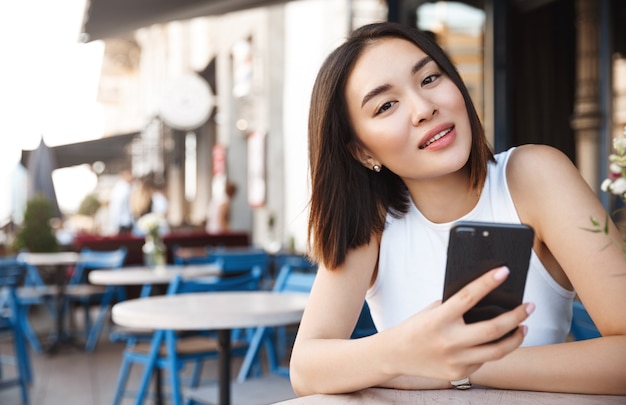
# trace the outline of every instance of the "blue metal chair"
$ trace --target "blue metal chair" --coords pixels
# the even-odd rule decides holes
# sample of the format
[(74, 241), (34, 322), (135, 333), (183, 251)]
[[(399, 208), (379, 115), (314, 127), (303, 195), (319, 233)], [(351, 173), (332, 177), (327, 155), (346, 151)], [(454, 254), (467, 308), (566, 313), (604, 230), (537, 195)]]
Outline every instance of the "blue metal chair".
[(253, 269), (259, 269), (261, 276), (262, 289), (269, 281), (269, 272), (270, 256), (264, 249), (251, 247), (245, 248), (218, 248), (211, 251), (210, 255), (212, 262), (220, 267), (222, 272), (222, 278), (226, 278), (231, 276), (248, 272)]
[[(5, 378), (2, 374), (0, 369), (0, 388), (11, 387), (17, 385), (20, 387), (22, 403), (28, 404), (28, 385), (32, 380), (32, 368), (30, 363), (30, 359), (25, 342), (26, 341), (22, 327), (21, 314), (23, 309), (20, 304), (16, 291), (17, 287), (22, 281), (26, 269), (24, 264), (13, 258), (4, 258), (0, 260), (0, 331), (4, 331), (9, 332), (12, 336), (14, 351), (14, 359), (10, 362), (16, 365), (17, 371), (17, 377), (13, 378)], [(4, 362), (9, 356), (0, 356), (0, 367)]]
[[(88, 284), (87, 275), (90, 270), (101, 269), (110, 269), (114, 271), (122, 268), (127, 254), (127, 247), (122, 247), (110, 251), (94, 251), (86, 248), (81, 251), (66, 290), (67, 301), (71, 309), (71, 303), (77, 303), (82, 306), (84, 314), (84, 328), (86, 339), (86, 350), (90, 352), (94, 350), (106, 319), (111, 301), (115, 298), (119, 301), (126, 300), (125, 288), (113, 286), (104, 287)], [(95, 322), (91, 322), (90, 307), (95, 304), (99, 306), (98, 316)]]
[[(253, 374), (253, 365), (259, 361), (261, 345), (265, 349), (267, 356), (269, 370), (272, 373), (288, 376), (288, 369), (279, 365), (278, 358), (284, 354), (284, 349), (286, 346), (286, 335), (284, 327), (272, 328), (263, 326), (256, 328), (245, 356), (237, 378), (238, 382), (243, 382)], [(280, 257), (277, 262), (280, 268), (272, 290), (277, 293), (282, 292), (296, 292), (309, 293), (316, 275), (317, 265), (311, 262), (304, 256), (290, 255)], [(274, 332), (276, 332), (276, 338), (279, 343), (275, 346), (273, 339)]]
[(575, 340), (584, 340), (601, 337), (601, 335), (590, 316), (580, 301), (575, 300), (573, 303), (573, 313), (570, 333)]
[(26, 267), (26, 271), (22, 285), (17, 289), (17, 293), (20, 305), (22, 309), (20, 316), (20, 320), (25, 337), (32, 349), (37, 353), (42, 353), (43, 349), (40, 341), (36, 333), (29, 320), (29, 311), (32, 306), (44, 306), (54, 321), (57, 317), (57, 313), (53, 299), (56, 293), (56, 287), (45, 284), (36, 266), (23, 262), (18, 254), (16, 260)]
[[(285, 356), (287, 344), (286, 332), (284, 327), (271, 328), (267, 327), (257, 327), (254, 333), (237, 378), (238, 382), (243, 382), (253, 374), (253, 365), (259, 362), (261, 345), (266, 350), (269, 372), (289, 377), (289, 367), (280, 366), (278, 359)], [(313, 284), (317, 269), (317, 265), (309, 261), (306, 257), (295, 255), (288, 255), (277, 259), (281, 266), (273, 288), (273, 292), (294, 292), (309, 293)], [(377, 332), (370, 315), (369, 306), (365, 302), (351, 338), (354, 339), (368, 336)], [(275, 334), (276, 346), (271, 334)]]
[(213, 263), (214, 259), (212, 255), (212, 249), (209, 247), (184, 247), (177, 245), (172, 247), (173, 262), (178, 265), (195, 264), (202, 264)]
[[(126, 390), (126, 384), (132, 363), (139, 363), (144, 365), (144, 369), (137, 394), (136, 403), (143, 403), (146, 396), (150, 378), (155, 370), (167, 370), (169, 376), (172, 404), (180, 404), (182, 399), (180, 384), (179, 370), (186, 364), (190, 362), (194, 363), (189, 386), (196, 387), (199, 383), (203, 360), (217, 358), (217, 342), (210, 332), (179, 335), (174, 330), (156, 330), (149, 343), (129, 342), (123, 354), (113, 405), (119, 404)], [(186, 280), (178, 276), (169, 285), (167, 294), (179, 294), (197, 292), (232, 291), (255, 290), (259, 289), (262, 272), (260, 267), (251, 268), (247, 273), (221, 279), (217, 281), (211, 280), (207, 281), (200, 278)], [(233, 339), (233, 355), (243, 355), (248, 344), (248, 339)], [(157, 387), (160, 387), (160, 379), (157, 375)]]

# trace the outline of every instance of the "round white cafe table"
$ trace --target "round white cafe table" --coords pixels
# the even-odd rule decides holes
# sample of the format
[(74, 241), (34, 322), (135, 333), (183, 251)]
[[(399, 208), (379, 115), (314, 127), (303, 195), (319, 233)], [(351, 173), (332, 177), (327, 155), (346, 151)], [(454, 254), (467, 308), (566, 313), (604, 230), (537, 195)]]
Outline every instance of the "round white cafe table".
[(75, 252), (53, 252), (47, 253), (23, 252), (18, 255), (18, 259), (34, 266), (66, 266), (75, 264), (79, 258), (79, 253)]
[(53, 268), (55, 273), (56, 299), (56, 310), (57, 314), (56, 321), (56, 337), (44, 350), (49, 354), (53, 354), (58, 350), (62, 343), (73, 343), (71, 338), (64, 332), (64, 314), (66, 285), (67, 281), (66, 270), (69, 266), (73, 266), (78, 262), (80, 255), (76, 252), (51, 252), (47, 253), (25, 252), (19, 253), (18, 260), (27, 263), (40, 269), (46, 267)]
[(276, 326), (296, 323), (300, 321), (308, 298), (308, 294), (296, 293), (279, 293), (264, 291), (224, 292), (193, 293), (176, 295), (157, 296), (126, 301), (114, 305), (112, 312), (113, 321), (117, 324), (128, 327), (168, 330), (217, 330), (219, 351), (218, 363), (219, 389), (219, 405), (230, 405), (230, 337), (231, 329), (264, 326)]
[(626, 396), (596, 395), (585, 395), (526, 391), (502, 390), (479, 387), (474, 387), (469, 390), (406, 390), (375, 388), (370, 388), (346, 394), (328, 395), (321, 394), (301, 397), (281, 402), (275, 405), (314, 405), (375, 404), (466, 404), (472, 403), (486, 405), (535, 405), (539, 404), (562, 405), (599, 405), (626, 404)]
[(199, 264), (197, 265), (168, 265), (161, 269), (153, 269), (143, 266), (132, 266), (115, 269), (108, 269), (94, 270), (90, 272), (88, 277), (91, 284), (108, 285), (134, 285), (157, 284), (163, 284), (171, 282), (175, 276), (180, 275), (184, 278), (190, 278), (212, 276), (217, 276), (221, 275), (221, 270), (219, 266), (212, 264)]
[(91, 284), (102, 285), (107, 286), (107, 292), (100, 305), (100, 312), (97, 319), (88, 335), (87, 347), (89, 351), (93, 350), (101, 331), (110, 303), (116, 291), (120, 286), (141, 285), (140, 297), (146, 297), (151, 294), (153, 285), (168, 284), (175, 278), (173, 277), (180, 275), (183, 279), (218, 276), (222, 274), (221, 268), (217, 265), (213, 264), (195, 264), (193, 265), (167, 265), (159, 269), (153, 269), (146, 266), (130, 266), (112, 269), (105, 269), (93, 270), (89, 273), (88, 278)]

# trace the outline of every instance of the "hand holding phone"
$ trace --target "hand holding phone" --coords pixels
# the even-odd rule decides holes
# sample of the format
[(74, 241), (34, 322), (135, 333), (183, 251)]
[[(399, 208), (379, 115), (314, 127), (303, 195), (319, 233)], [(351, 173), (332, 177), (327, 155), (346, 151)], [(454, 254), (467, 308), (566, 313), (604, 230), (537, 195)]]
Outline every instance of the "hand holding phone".
[(491, 269), (502, 266), (507, 266), (510, 271), (508, 278), (463, 315), (466, 323), (471, 323), (487, 320), (513, 309), (522, 303), (534, 236), (534, 232), (531, 227), (521, 224), (511, 224), (462, 221), (455, 224), (450, 231), (443, 297), (444, 302), (466, 285)]

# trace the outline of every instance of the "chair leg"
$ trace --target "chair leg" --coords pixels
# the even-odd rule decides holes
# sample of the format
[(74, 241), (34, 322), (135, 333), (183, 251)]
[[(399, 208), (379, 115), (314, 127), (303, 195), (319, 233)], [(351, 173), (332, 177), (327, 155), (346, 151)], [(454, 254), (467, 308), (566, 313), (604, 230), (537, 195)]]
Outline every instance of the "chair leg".
[(93, 352), (97, 343), (99, 337), (103, 328), (108, 312), (110, 303), (115, 292), (113, 289), (108, 289), (101, 299), (99, 310), (97, 317), (95, 321), (91, 327), (87, 329), (86, 350), (89, 352)]
[(157, 330), (154, 334), (146, 363), (143, 374), (142, 374), (136, 400), (137, 404), (142, 404), (146, 396), (150, 380), (152, 373), (157, 366), (157, 359), (160, 347), (163, 341), (164, 335), (164, 330)]
[[(15, 337), (15, 353), (17, 364), (19, 380), (22, 401), (25, 405), (29, 403), (28, 394), (28, 389), (27, 385), (32, 381), (32, 376), (30, 368), (30, 359), (26, 350), (22, 333), (16, 332)], [(19, 328), (19, 324), (15, 327)]]
[(254, 363), (259, 357), (261, 344), (266, 337), (267, 327), (257, 327), (251, 339), (247, 350), (245, 355), (239, 372), (237, 378), (237, 382), (244, 382), (250, 375), (251, 369)]
[(25, 337), (31, 347), (36, 353), (41, 354), (43, 351), (41, 344), (28, 318), (28, 311), (25, 307), (21, 312), (19, 321)]
[[(119, 405), (123, 395), (126, 389), (126, 385), (128, 377), (132, 364), (125, 352), (122, 357), (122, 362), (119, 373), (117, 381), (116, 389), (113, 402), (113, 405)], [(126, 349), (128, 351), (128, 345)]]
[(24, 335), (21, 326), (21, 312), (19, 307), (13, 306), (14, 312), (9, 321), (13, 332), (13, 338), (14, 354), (17, 372), (17, 379), (20, 387), (21, 395), (23, 404), (28, 404), (28, 389), (27, 385), (32, 381), (32, 376), (30, 362), (30, 358), (26, 347)]
[(91, 329), (92, 325), (90, 311), (90, 305), (89, 300), (87, 300), (83, 302), (84, 320), (84, 333), (85, 337), (88, 337), (89, 332)]
[(193, 388), (197, 387), (200, 383), (201, 376), (204, 363), (204, 359), (199, 359), (194, 362), (194, 364), (192, 374), (189, 386)]
[(180, 386), (180, 380), (178, 370), (178, 363), (176, 345), (176, 338), (174, 330), (169, 330), (165, 332), (166, 336), (167, 358), (167, 366), (169, 370), (171, 387), (170, 388), (172, 395), (172, 405), (181, 405), (181, 400), (182, 398)]
[(270, 333), (266, 333), (265, 337), (263, 340), (263, 344), (266, 351), (267, 358), (269, 370), (273, 373), (279, 368), (278, 351), (275, 345), (274, 334), (275, 336), (276, 329), (270, 329)]

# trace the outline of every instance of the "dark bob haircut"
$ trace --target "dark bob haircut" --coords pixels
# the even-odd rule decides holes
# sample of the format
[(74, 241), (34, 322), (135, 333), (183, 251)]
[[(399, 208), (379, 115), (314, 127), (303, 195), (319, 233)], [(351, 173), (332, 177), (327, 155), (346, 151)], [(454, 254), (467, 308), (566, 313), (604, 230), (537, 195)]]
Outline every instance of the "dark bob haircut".
[(408, 190), (400, 177), (385, 168), (378, 174), (364, 167), (351, 153), (351, 148), (358, 140), (350, 122), (345, 94), (346, 83), (358, 58), (373, 43), (382, 38), (400, 38), (413, 43), (433, 59), (441, 69), (459, 89), (464, 99), (472, 131), (472, 144), (468, 164), (472, 189), (481, 190), (485, 180), (488, 160), (493, 160), (493, 154), (485, 137), (483, 128), (467, 89), (455, 67), (444, 51), (426, 33), (394, 23), (384, 22), (364, 26), (354, 31), (345, 42), (329, 55), (320, 69), (312, 91), (309, 119), (309, 154), (312, 189), (308, 227), (310, 254), (315, 260), (323, 262), (327, 268), (333, 269), (343, 264), (348, 250), (368, 244), (373, 235), (383, 233), (386, 213), (399, 217), (406, 213), (411, 204)]

